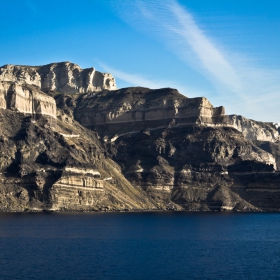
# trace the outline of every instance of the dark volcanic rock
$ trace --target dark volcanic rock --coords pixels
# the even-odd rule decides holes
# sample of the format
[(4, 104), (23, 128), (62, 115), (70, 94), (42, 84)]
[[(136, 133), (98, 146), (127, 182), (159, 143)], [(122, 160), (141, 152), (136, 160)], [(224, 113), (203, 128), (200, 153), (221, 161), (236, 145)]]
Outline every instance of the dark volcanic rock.
[(0, 110), (1, 124), (0, 139), (0, 183), (1, 187), (0, 198), (0, 211), (9, 211), (72, 210), (78, 211), (108, 209), (114, 210), (131, 209), (152, 209), (156, 207), (148, 198), (143, 190), (133, 187), (121, 174), (118, 165), (105, 156), (104, 149), (98, 139), (96, 134), (82, 127), (69, 116), (60, 111), (55, 129), (49, 125), (47, 119), (42, 126), (39, 121), (34, 122), (33, 119), (22, 114), (8, 110)]
[[(223, 107), (214, 108), (206, 98), (187, 98), (174, 89), (168, 88), (154, 90), (138, 87), (110, 91), (110, 85), (96, 88), (86, 80), (95, 71), (91, 69), (81, 70), (78, 66), (70, 63), (63, 63), (37, 67), (5, 66), (0, 69), (1, 88), (0, 131), (0, 211), (39, 211), (43, 210), (64, 211), (78, 211), (181, 210), (201, 211), (222, 210), (251, 211), (280, 211), (280, 163), (279, 128), (273, 124), (257, 122), (235, 115), (227, 116)], [(72, 94), (78, 92), (86, 94)]]

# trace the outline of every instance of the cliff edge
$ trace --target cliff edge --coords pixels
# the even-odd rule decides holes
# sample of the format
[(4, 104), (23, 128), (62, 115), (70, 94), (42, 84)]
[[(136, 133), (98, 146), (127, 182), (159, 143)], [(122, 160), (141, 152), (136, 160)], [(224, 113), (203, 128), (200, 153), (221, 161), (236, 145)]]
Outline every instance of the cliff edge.
[(0, 211), (138, 211), (148, 210), (201, 211), (280, 211), (280, 151), (279, 126), (247, 119), (243, 116), (227, 115), (223, 106), (215, 108), (205, 97), (189, 98), (171, 88), (151, 89), (140, 87), (116, 89), (115, 81), (110, 74), (103, 74), (91, 68), (82, 70), (77, 64), (68, 63), (54, 63), (43, 66), (18, 66), (6, 65), (0, 69)]
[(13, 82), (20, 84), (26, 84), (36, 86), (45, 92), (53, 91), (63, 93), (68, 93), (72, 94), (79, 93), (86, 93), (100, 91), (105, 89), (112, 90), (117, 89), (115, 79), (111, 74), (98, 72), (93, 68), (81, 69), (81, 67), (76, 64), (69, 62), (62, 62), (58, 63), (53, 63), (42, 66), (31, 66), (5, 65), (0, 68), (0, 81)]

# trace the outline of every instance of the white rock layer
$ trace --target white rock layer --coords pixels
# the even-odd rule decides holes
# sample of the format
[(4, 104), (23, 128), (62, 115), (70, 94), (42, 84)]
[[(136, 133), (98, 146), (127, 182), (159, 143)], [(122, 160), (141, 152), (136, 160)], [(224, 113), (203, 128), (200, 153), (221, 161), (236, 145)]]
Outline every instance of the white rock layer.
[(42, 115), (49, 116), (56, 119), (56, 104), (54, 98), (45, 94), (37, 89), (31, 86), (27, 86), (21, 85), (17, 83), (4, 82), (0, 82), (0, 109), (9, 109), (21, 112), (25, 114), (34, 115)]
[(22, 84), (34, 85), (40, 88), (44, 92), (53, 91), (72, 94), (77, 93), (87, 93), (105, 90), (112, 90), (117, 89), (115, 79), (111, 74), (98, 72), (93, 68), (81, 69), (81, 67), (76, 64), (69, 62), (63, 62), (59, 63), (53, 63), (42, 66), (27, 66), (5, 65), (0, 68), (0, 81), (15, 82)]

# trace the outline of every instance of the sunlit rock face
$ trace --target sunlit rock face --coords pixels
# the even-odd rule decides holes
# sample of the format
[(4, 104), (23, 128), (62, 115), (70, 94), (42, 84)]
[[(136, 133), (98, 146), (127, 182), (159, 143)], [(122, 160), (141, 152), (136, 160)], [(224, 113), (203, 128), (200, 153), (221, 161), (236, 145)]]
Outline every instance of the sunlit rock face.
[(153, 129), (159, 127), (174, 127), (197, 124), (205, 125), (210, 124), (214, 124), (224, 117), (224, 107), (214, 108), (208, 100), (204, 97), (194, 98), (187, 98), (174, 89), (166, 88), (155, 90), (137, 87), (139, 88), (128, 88), (110, 92), (106, 91), (93, 95), (85, 95), (81, 98), (75, 111), (75, 118), (83, 125), (89, 127), (96, 126), (105, 128), (112, 134), (118, 134), (140, 130)]
[(36, 86), (45, 92), (53, 91), (57, 92), (74, 94), (75, 93), (83, 93), (94, 92), (104, 90), (113, 90), (117, 89), (114, 77), (110, 74), (97, 71), (93, 68), (81, 69), (81, 67), (76, 64), (69, 62), (62, 62), (60, 63), (53, 63), (42, 66), (27, 66), (7, 65), (0, 67), (0, 81), (16, 82), (20, 84), (27, 84)]
[(28, 115), (37, 116), (42, 116), (50, 117), (56, 119), (56, 103), (53, 97), (49, 96), (41, 91), (36, 87), (24, 84), (20, 84), (11, 82), (0, 82), (0, 108), (4, 109), (8, 109), (21, 112)]
[[(258, 122), (234, 115), (228, 117), (223, 106), (215, 108), (205, 97), (189, 98), (170, 88), (152, 90), (147, 88), (135, 87), (117, 90), (114, 80), (110, 74), (103, 74), (91, 69), (82, 69), (77, 65), (67, 62), (36, 67), (6, 65), (0, 69), (0, 211), (115, 211), (142, 210), (241, 211), (280, 211), (280, 158), (279, 125)], [(55, 119), (56, 127), (52, 126), (46, 120), (46, 116)]]
[[(150, 198), (154, 199), (159, 207), (171, 209), (206, 210), (236, 210), (241, 211), (254, 210), (269, 208), (268, 200), (272, 199), (274, 209), (280, 200), (280, 194), (278, 190), (279, 174), (276, 170), (280, 167), (278, 158), (277, 144), (278, 128), (270, 124), (260, 123), (238, 116), (227, 116), (223, 107), (214, 108), (206, 98), (187, 98), (173, 89), (164, 89), (152, 90), (144, 88), (127, 88), (114, 91), (104, 91), (99, 93), (83, 95), (73, 101), (70, 97), (58, 98), (57, 102), (64, 108), (69, 104), (73, 104), (74, 116), (81, 124), (97, 131), (101, 138), (107, 145), (110, 156), (122, 167), (122, 171), (126, 178), (136, 187), (141, 187)], [(265, 187), (264, 197), (262, 198), (259, 187), (267, 180), (270, 184)], [(260, 147), (260, 143), (273, 143), (273, 147)], [(253, 185), (249, 185), (249, 177), (253, 182), (257, 177), (260, 183)], [(250, 193), (256, 203), (250, 204)]]
[(73, 209), (78, 209), (86, 206), (91, 207), (95, 207), (97, 203), (105, 197), (104, 190), (104, 185), (105, 181), (100, 178), (100, 173), (96, 170), (90, 169), (72, 168), (66, 167), (63, 172), (60, 178), (54, 183), (50, 189), (51, 204), (51, 208), (54, 210), (63, 208), (66, 205), (70, 206)]
[(279, 127), (270, 123), (265, 123), (247, 119), (241, 116), (233, 115), (229, 116), (225, 114), (225, 108), (222, 106), (215, 108), (205, 97), (192, 98), (188, 98), (174, 89), (168, 88), (154, 90), (139, 87), (135, 88), (128, 88), (115, 91), (105, 91), (93, 95), (89, 94), (81, 97), (75, 112), (77, 120), (86, 127), (103, 127), (112, 133), (118, 134), (140, 130), (150, 130), (159, 127), (177, 127), (196, 124), (197, 125), (209, 127), (231, 127), (236, 129), (241, 132), (249, 140), (254, 140), (276, 142), (280, 140)]
[[(266, 149), (264, 150), (256, 146), (252, 147), (248, 140), (270, 141), (275, 142), (279, 137), (279, 131), (271, 124), (260, 123), (238, 116), (231, 116), (225, 115), (225, 110), (223, 106), (214, 108), (210, 102), (204, 97), (194, 98), (187, 98), (174, 89), (166, 88), (155, 90), (137, 87), (138, 88), (128, 88), (115, 91), (105, 91), (93, 95), (89, 94), (83, 95), (77, 100), (75, 110), (75, 117), (82, 125), (93, 128), (98, 130), (105, 141), (113, 143), (120, 137), (124, 137), (140, 133), (144, 133), (144, 135), (152, 135), (152, 131), (163, 130), (176, 130), (177, 138), (185, 128), (196, 126), (203, 128), (214, 128), (213, 133), (226, 128), (231, 130), (231, 136), (229, 132), (225, 132), (225, 136), (236, 137), (235, 144), (239, 141), (243, 141), (240, 156), (270, 165), (276, 169), (276, 163), (275, 156)], [(230, 160), (237, 151), (235, 145), (226, 144), (226, 138), (222, 137), (216, 148), (219, 155), (209, 149), (212, 159), (216, 157), (216, 161), (220, 158)], [(159, 155), (163, 151), (169, 150), (169, 154), (174, 154), (176, 150), (174, 144), (167, 148), (169, 144), (165, 143), (162, 147), (159, 143), (164, 143), (164, 139), (157, 143)], [(202, 134), (206, 136), (199, 141), (204, 144), (209, 142), (209, 135)], [(205, 146), (200, 148), (204, 150), (204, 155), (206, 155)], [(242, 134), (235, 134), (239, 130)], [(170, 182), (166, 185), (165, 181), (165, 186), (172, 184)], [(205, 158), (206, 161), (210, 159)]]
[(231, 123), (233, 127), (240, 131), (247, 139), (252, 140), (265, 141), (274, 142), (278, 142), (280, 139), (280, 133), (279, 126), (276, 125), (278, 124), (260, 122), (248, 119), (242, 116), (233, 115), (229, 115), (230, 123)]

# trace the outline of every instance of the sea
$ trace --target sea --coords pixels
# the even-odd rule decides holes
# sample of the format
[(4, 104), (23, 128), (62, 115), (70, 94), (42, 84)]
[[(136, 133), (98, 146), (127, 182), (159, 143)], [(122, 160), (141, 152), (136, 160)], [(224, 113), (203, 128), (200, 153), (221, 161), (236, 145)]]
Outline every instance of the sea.
[(178, 279), (280, 279), (280, 213), (252, 213), (200, 212), (196, 213), (182, 212), (155, 212), (129, 213), (0, 213), (0, 279)]

